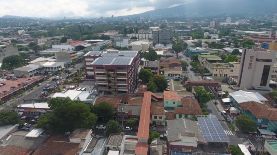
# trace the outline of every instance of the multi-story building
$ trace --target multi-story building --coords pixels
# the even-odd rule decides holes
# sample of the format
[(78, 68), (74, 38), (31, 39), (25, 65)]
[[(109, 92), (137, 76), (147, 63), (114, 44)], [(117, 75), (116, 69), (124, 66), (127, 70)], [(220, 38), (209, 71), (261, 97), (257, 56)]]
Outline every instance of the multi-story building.
[(138, 76), (139, 61), (140, 61), (139, 57), (139, 53), (136, 51), (117, 51), (119, 52), (108, 53), (104, 53), (103, 52), (102, 57), (97, 58), (92, 64), (93, 70), (94, 68), (95, 83), (99, 92), (103, 92), (106, 94), (130, 93), (134, 92), (137, 86)]
[(94, 70), (92, 66), (92, 63), (96, 58), (101, 57), (101, 56), (103, 52), (101, 51), (90, 51), (84, 55), (85, 59), (85, 65), (86, 75), (86, 79), (94, 79)]
[(152, 33), (153, 40), (153, 44), (167, 44), (171, 43), (172, 34), (170, 30), (166, 29), (161, 29), (157, 30), (153, 30)]
[(265, 90), (269, 89), (269, 82), (271, 78), (272, 69), (275, 62), (275, 57), (274, 53), (265, 50), (259, 49), (250, 49), (248, 50), (244, 49), (241, 58), (241, 66), (239, 75), (238, 86), (242, 89), (265, 89)]

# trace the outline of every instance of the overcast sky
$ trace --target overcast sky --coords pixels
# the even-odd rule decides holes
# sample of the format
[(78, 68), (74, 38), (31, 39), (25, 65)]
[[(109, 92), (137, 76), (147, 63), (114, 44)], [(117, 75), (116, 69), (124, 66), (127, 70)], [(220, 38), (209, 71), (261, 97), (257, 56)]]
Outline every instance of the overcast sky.
[(118, 16), (136, 14), (156, 9), (163, 8), (172, 7), (193, 1), (195, 0), (0, 0), (0, 16), (7, 15), (25, 16), (32, 17), (96, 17), (113, 16), (111, 15)]

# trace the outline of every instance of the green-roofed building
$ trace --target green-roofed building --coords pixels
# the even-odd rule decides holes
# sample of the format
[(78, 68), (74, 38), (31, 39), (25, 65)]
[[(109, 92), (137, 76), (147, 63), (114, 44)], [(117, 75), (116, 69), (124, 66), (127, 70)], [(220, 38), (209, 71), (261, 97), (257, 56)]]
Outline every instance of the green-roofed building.
[(277, 140), (266, 140), (264, 146), (265, 144), (265, 150), (271, 155), (277, 155)]

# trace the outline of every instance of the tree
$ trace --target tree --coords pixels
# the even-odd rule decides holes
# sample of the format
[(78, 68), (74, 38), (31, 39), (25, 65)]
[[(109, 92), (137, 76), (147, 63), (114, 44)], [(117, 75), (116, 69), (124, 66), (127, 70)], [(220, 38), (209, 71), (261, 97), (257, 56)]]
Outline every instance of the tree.
[(155, 92), (156, 92), (158, 88), (157, 87), (156, 83), (152, 80), (151, 80), (147, 83), (147, 87), (148, 91)]
[(150, 131), (149, 136), (148, 144), (149, 142), (149, 144), (154, 140), (160, 137), (160, 133), (156, 131)]
[(238, 61), (238, 57), (235, 55), (227, 54), (229, 55), (224, 56), (224, 62), (227, 62), (225, 63), (230, 62), (237, 62)]
[(176, 55), (177, 59), (178, 57), (178, 55), (179, 53), (187, 48), (187, 44), (182, 41), (178, 39), (175, 41), (174, 42), (172, 46), (172, 49), (175, 51)]
[(255, 44), (252, 40), (247, 40), (249, 39), (245, 40), (242, 42), (243, 49), (244, 48), (248, 48), (248, 49), (252, 48)]
[(168, 85), (167, 81), (164, 77), (164, 76), (159, 75), (155, 75), (153, 79), (153, 80), (155, 83), (157, 87), (157, 91), (159, 92), (163, 92), (167, 87)]
[(246, 133), (252, 132), (256, 132), (257, 129), (256, 122), (254, 121), (249, 117), (245, 115), (239, 115), (241, 116), (237, 117), (236, 122), (237, 127), (243, 132)]
[(185, 71), (187, 70), (188, 64), (186, 61), (181, 61), (182, 70)]
[(149, 51), (144, 53), (143, 56), (146, 60), (153, 61), (157, 60), (159, 58), (156, 52), (153, 48), (149, 48)]
[(138, 126), (138, 119), (136, 118), (129, 118), (126, 123), (127, 126), (134, 128)]
[(239, 49), (234, 49), (231, 54), (234, 55), (240, 55), (240, 53)]
[(115, 111), (112, 105), (106, 102), (102, 102), (98, 104), (94, 104), (96, 105), (92, 106), (91, 111), (97, 115), (98, 119), (99, 122), (103, 123), (107, 123), (108, 121), (113, 119), (115, 112)]
[(7, 70), (11, 70), (22, 66), (25, 65), (25, 61), (24, 58), (19, 55), (14, 55), (6, 57), (5, 57), (2, 62), (2, 64), (1, 68)]
[(121, 132), (121, 128), (118, 122), (114, 120), (109, 120), (111, 121), (108, 121), (107, 125), (107, 129), (106, 134), (109, 135), (113, 133), (117, 133)]
[(67, 38), (66, 37), (62, 37), (60, 40), (60, 43), (66, 43), (67, 42)]
[(33, 42), (32, 42), (30, 43), (29, 43), (28, 47), (34, 51), (36, 54), (41, 48), (37, 43)]
[(195, 91), (197, 99), (198, 97), (199, 102), (203, 104), (208, 102), (209, 101), (213, 98), (213, 96), (210, 92), (206, 91), (203, 87), (199, 86), (200, 87), (195, 87), (194, 91)]
[(38, 121), (37, 127), (48, 129), (53, 132), (62, 133), (70, 131), (70, 132), (76, 129), (81, 128), (90, 128), (95, 125), (97, 119), (96, 115), (90, 112), (90, 110), (89, 106), (79, 101), (73, 101), (69, 102), (62, 102), (56, 105), (59, 105), (50, 107), (52, 111), (46, 114), (41, 116)]
[(69, 104), (73, 101), (69, 98), (54, 98), (50, 99), (49, 103), (49, 107), (52, 109), (56, 109), (62, 106), (67, 106), (67, 104)]
[(231, 154), (232, 155), (244, 155), (244, 154), (240, 149), (238, 146), (231, 145), (229, 146), (229, 150)]
[(4, 125), (15, 124), (19, 122), (19, 117), (17, 113), (12, 111), (1, 111), (0, 114), (0, 126)]
[(143, 84), (145, 84), (149, 82), (153, 77), (153, 72), (152, 74), (151, 70), (147, 69), (141, 69), (139, 73), (139, 79), (141, 79)]

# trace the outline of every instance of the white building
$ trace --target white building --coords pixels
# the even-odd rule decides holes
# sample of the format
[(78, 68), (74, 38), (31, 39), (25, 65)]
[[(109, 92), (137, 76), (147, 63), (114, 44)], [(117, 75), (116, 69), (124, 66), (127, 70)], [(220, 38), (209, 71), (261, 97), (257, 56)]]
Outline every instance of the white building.
[(150, 46), (151, 48), (152, 44), (152, 43), (146, 40), (142, 41), (135, 41), (131, 43), (130, 44), (131, 48), (132, 46), (132, 50), (137, 51), (144, 51), (144, 52), (148, 50)]
[(72, 100), (76, 100), (81, 101), (87, 103), (91, 103), (93, 102), (95, 98), (90, 91), (84, 91), (77, 89), (75, 90), (69, 90), (61, 92), (56, 92), (58, 93), (53, 94), (52, 98), (70, 98)]
[(268, 90), (269, 88), (269, 83), (271, 79), (271, 76), (273, 65), (275, 62), (275, 55), (271, 52), (260, 49), (252, 50), (254, 49), (247, 49), (249, 50), (244, 49), (241, 58), (241, 65), (238, 83), (238, 86), (242, 89), (261, 89)]

